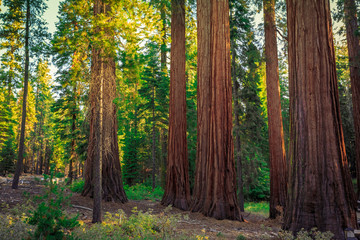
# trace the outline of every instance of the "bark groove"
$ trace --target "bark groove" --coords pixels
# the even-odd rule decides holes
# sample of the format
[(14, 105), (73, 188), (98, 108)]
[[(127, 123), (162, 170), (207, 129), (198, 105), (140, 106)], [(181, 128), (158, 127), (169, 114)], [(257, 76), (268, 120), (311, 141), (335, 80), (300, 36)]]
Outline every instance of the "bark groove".
[(164, 195), (162, 201), (162, 205), (173, 205), (173, 206), (183, 210), (188, 210), (190, 203), (190, 191), (188, 171), (188, 160), (186, 130), (187, 132), (186, 121), (186, 90), (185, 67), (185, 0), (172, 0), (171, 37), (172, 35), (171, 52), (170, 93), (169, 125), (168, 156), (166, 178), (166, 186)]
[(310, 0), (288, 0), (289, 65), (291, 130), (290, 135), (290, 182), (288, 198), (284, 221), (284, 228), (296, 232), (303, 228), (307, 230), (316, 227), (321, 231), (332, 231), (335, 235), (335, 239), (344, 239), (344, 227), (356, 228), (355, 198), (346, 156), (339, 107), (335, 59), (329, 0), (314, 1)]
[[(101, 166), (102, 178), (102, 198), (107, 201), (112, 201), (126, 203), (127, 199), (123, 186), (121, 174), (121, 167), (119, 157), (119, 152), (117, 136), (117, 128), (116, 107), (113, 101), (115, 97), (116, 85), (115, 81), (116, 77), (115, 72), (115, 61), (113, 56), (103, 53), (106, 52), (101, 45), (94, 44), (92, 51), (91, 82), (90, 85), (90, 109), (91, 113), (90, 126), (90, 136), (88, 150), (88, 154), (85, 165), (85, 185), (82, 195), (93, 197), (94, 185), (94, 178), (93, 174), (94, 162), (95, 158), (100, 158), (100, 150), (99, 146), (101, 146), (102, 152), (101, 156), (102, 162)], [(106, 5), (100, 0), (94, 6), (94, 14), (102, 13), (104, 8), (107, 14), (110, 10), (109, 5)], [(112, 41), (113, 37), (110, 32), (106, 31), (107, 35), (108, 41)], [(103, 95), (102, 101), (103, 107), (102, 115), (100, 112), (100, 103), (101, 95)], [(105, 94), (101, 94), (101, 88)]]
[(283, 129), (281, 110), (279, 76), (278, 59), (276, 34), (275, 11), (275, 0), (263, 0), (264, 11), (265, 31), (265, 45), (266, 67), (267, 110), (268, 114), (270, 162), (270, 218), (275, 218), (281, 215), (286, 203), (287, 185), (287, 168)]
[(202, 213), (207, 216), (213, 217), (217, 219), (230, 219), (243, 220), (238, 205), (236, 193), (236, 179), (232, 131), (232, 97), (231, 74), (230, 43), (229, 12), (229, 2), (226, 0), (199, 0), (197, 4), (198, 20), (198, 123), (197, 158), (193, 199), (191, 210)]

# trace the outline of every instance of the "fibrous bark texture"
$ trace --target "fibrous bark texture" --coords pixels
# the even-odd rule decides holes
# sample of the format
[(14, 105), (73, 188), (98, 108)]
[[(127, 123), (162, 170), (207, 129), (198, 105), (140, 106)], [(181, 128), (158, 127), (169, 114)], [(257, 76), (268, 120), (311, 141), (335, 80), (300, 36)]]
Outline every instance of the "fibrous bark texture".
[(270, 158), (270, 218), (275, 218), (281, 215), (286, 203), (287, 185), (287, 168), (283, 129), (281, 110), (279, 77), (278, 60), (275, 16), (275, 0), (263, 0), (265, 28), (265, 46), (266, 68), (266, 78), (267, 100), (269, 142)]
[(188, 172), (188, 162), (186, 129), (186, 90), (185, 67), (185, 0), (172, 0), (171, 36), (172, 37), (171, 50), (170, 96), (169, 121), (168, 159), (167, 161), (166, 184), (165, 192), (162, 201), (162, 205), (172, 205), (183, 210), (188, 210), (190, 202), (190, 192)]
[(236, 178), (233, 151), (232, 122), (232, 99), (231, 76), (230, 41), (229, 18), (229, 2), (226, 0), (200, 0), (197, 2), (198, 24), (198, 117), (197, 159), (193, 199), (191, 210), (200, 212), (207, 216), (213, 217), (217, 219), (233, 219), (242, 220), (236, 197)]
[(356, 163), (357, 179), (358, 199), (360, 199), (360, 50), (359, 39), (357, 35), (358, 28), (357, 19), (356, 5), (354, 0), (344, 0), (345, 19), (346, 31), (348, 50), (350, 70), (351, 88), (352, 92), (353, 114), (355, 133), (355, 144), (356, 148), (355, 151)]
[[(101, 158), (102, 186), (102, 198), (107, 201), (126, 202), (127, 198), (124, 191), (121, 175), (121, 167), (119, 157), (119, 153), (117, 135), (117, 130), (116, 107), (113, 101), (115, 97), (116, 86), (115, 79), (115, 61), (112, 55), (108, 53), (102, 48), (100, 44), (94, 44), (92, 51), (91, 82), (90, 85), (90, 109), (91, 113), (90, 126), (90, 136), (88, 149), (88, 153), (85, 165), (85, 185), (82, 193), (83, 197), (88, 195), (93, 196), (94, 186), (94, 161)], [(109, 5), (105, 5), (101, 0), (97, 0), (94, 5), (94, 14), (107, 13), (110, 11)], [(113, 37), (105, 28), (104, 32), (108, 34), (105, 38), (108, 41), (112, 41)]]
[(302, 228), (309, 230), (316, 227), (321, 231), (330, 231), (335, 234), (335, 239), (344, 239), (344, 227), (356, 228), (355, 196), (347, 163), (339, 109), (339, 105), (335, 59), (329, 0), (291, 0), (287, 2), (288, 18), (289, 55), (290, 112), (291, 116), (290, 144), (289, 153), (291, 166), (289, 191), (284, 220), (284, 228), (297, 232)]

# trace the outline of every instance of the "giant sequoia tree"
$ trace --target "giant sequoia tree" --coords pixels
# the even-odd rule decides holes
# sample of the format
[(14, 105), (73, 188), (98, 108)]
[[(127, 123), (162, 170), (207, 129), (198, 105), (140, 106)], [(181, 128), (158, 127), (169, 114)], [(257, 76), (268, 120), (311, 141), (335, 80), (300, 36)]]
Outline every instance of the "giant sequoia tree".
[(219, 219), (235, 219), (242, 220), (236, 197), (236, 177), (233, 152), (232, 121), (232, 101), (230, 43), (229, 12), (229, 4), (228, 0), (201, 0), (197, 1), (198, 23), (198, 122), (197, 157), (194, 192), (193, 196), (192, 211), (197, 211), (201, 212), (205, 215)]
[[(106, 26), (108, 17), (112, 7), (101, 0), (96, 0), (94, 6), (94, 11), (95, 19), (94, 23), (95, 33), (93, 41), (91, 74), (90, 93), (90, 110), (91, 114), (90, 123), (90, 136), (88, 149), (88, 153), (85, 165), (85, 184), (82, 196), (93, 195), (94, 187), (98, 173), (96, 175), (94, 169), (100, 167), (102, 182), (102, 198), (107, 201), (126, 202), (127, 200), (123, 187), (119, 154), (117, 131), (116, 109), (114, 102), (116, 88), (115, 81), (115, 49), (110, 46), (114, 46), (114, 31)], [(102, 163), (99, 167), (96, 163)]]
[(329, 0), (291, 0), (287, 2), (288, 17), (289, 61), (290, 101), (291, 122), (289, 154), (291, 164), (290, 183), (284, 222), (284, 228), (294, 231), (298, 231), (302, 228), (309, 230), (315, 226), (322, 231), (330, 231), (334, 233), (336, 239), (344, 239), (344, 228), (349, 227), (356, 228), (355, 198), (348, 168), (340, 117), (334, 49)]
[(283, 129), (280, 98), (279, 73), (277, 47), (275, 13), (275, 0), (263, 0), (265, 28), (265, 46), (266, 68), (267, 109), (268, 111), (269, 139), (270, 161), (270, 218), (275, 218), (282, 213), (278, 207), (284, 207), (286, 200), (287, 174), (286, 157), (283, 133)]
[(353, 116), (355, 132), (355, 155), (356, 163), (357, 179), (358, 199), (360, 199), (360, 51), (359, 38), (357, 34), (358, 30), (357, 15), (355, 0), (344, 0), (345, 25), (346, 27), (346, 35), (348, 47), (349, 62), (350, 68), (350, 74), (351, 86), (353, 109)]
[(190, 199), (190, 192), (188, 170), (188, 156), (187, 152), (186, 125), (186, 90), (185, 67), (185, 0), (172, 0), (172, 9), (171, 34), (172, 38), (171, 51), (171, 64), (170, 87), (169, 127), (168, 154), (166, 184), (165, 192), (162, 200), (162, 204), (167, 205), (171, 204), (176, 207), (185, 210), (189, 209)]

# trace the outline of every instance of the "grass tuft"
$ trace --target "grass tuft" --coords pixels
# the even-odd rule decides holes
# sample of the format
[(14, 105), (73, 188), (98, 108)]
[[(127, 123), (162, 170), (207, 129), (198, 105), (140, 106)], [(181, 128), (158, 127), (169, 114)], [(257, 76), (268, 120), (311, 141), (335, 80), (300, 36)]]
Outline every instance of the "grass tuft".
[(265, 217), (269, 217), (269, 202), (246, 202), (244, 205), (245, 211), (261, 215)]

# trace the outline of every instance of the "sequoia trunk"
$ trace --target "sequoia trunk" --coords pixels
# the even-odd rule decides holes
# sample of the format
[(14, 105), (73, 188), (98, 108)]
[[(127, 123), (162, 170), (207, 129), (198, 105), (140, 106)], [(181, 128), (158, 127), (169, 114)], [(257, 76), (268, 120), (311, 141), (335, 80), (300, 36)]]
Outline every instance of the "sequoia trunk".
[(290, 105), (290, 121), (291, 125), (289, 153), (291, 166), (289, 191), (284, 220), (284, 228), (297, 232), (302, 228), (309, 230), (315, 227), (321, 231), (330, 231), (335, 234), (335, 239), (344, 239), (344, 227), (356, 228), (355, 198), (346, 156), (340, 116), (335, 59), (329, 0), (288, 0), (287, 4), (288, 16)]
[[(109, 49), (104, 50), (100, 40), (94, 44), (92, 51), (91, 81), (90, 86), (90, 109), (91, 113), (90, 124), (90, 135), (87, 158), (85, 165), (85, 185), (82, 193), (83, 197), (88, 195), (93, 196), (94, 186), (94, 181), (93, 168), (96, 167), (94, 163), (96, 159), (100, 159), (102, 163), (100, 168), (102, 175), (102, 198), (107, 201), (126, 202), (127, 198), (124, 191), (121, 175), (121, 167), (119, 157), (119, 153), (117, 135), (117, 130), (116, 107), (113, 101), (115, 97), (116, 86), (115, 81), (116, 77), (115, 72), (115, 61), (112, 55), (103, 53), (110, 51)], [(101, 13), (108, 14), (111, 8), (100, 0), (96, 0), (94, 7), (94, 15), (96, 16)], [(113, 38), (107, 29), (103, 29), (105, 36), (103, 36), (105, 41), (113, 41)]]
[(162, 205), (172, 205), (183, 210), (188, 210), (190, 203), (190, 189), (188, 171), (188, 156), (187, 152), (186, 125), (186, 90), (185, 67), (185, 0), (172, 0), (171, 35), (172, 42), (171, 45), (171, 59), (169, 113), (169, 130), (168, 151), (168, 155), (165, 192), (162, 201)]
[(346, 31), (348, 50), (350, 70), (351, 87), (352, 93), (353, 114), (355, 133), (355, 143), (356, 147), (355, 150), (356, 162), (358, 199), (360, 199), (360, 50), (359, 39), (357, 33), (358, 29), (357, 18), (356, 5), (354, 0), (344, 0), (345, 18)]
[(284, 141), (280, 97), (279, 73), (278, 64), (277, 43), (276, 34), (275, 11), (275, 0), (265, 0), (263, 1), (265, 28), (265, 47), (266, 69), (266, 78), (268, 121), (270, 160), (270, 218), (275, 218), (281, 215), (286, 203), (287, 183), (287, 169), (285, 148)]
[(198, 24), (198, 118), (197, 157), (193, 201), (191, 209), (202, 213), (207, 216), (213, 217), (217, 219), (233, 219), (242, 220), (237, 200), (236, 191), (236, 176), (233, 152), (232, 121), (232, 97), (231, 74), (230, 43), (229, 12), (229, 4), (228, 0), (199, 0), (197, 4)]

